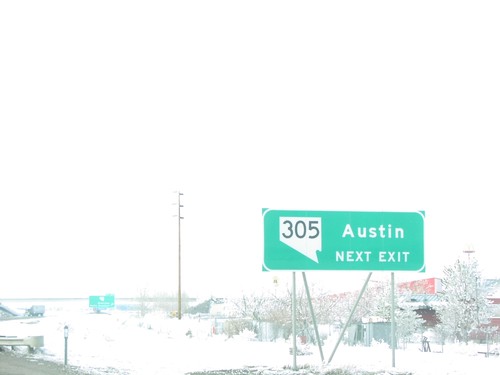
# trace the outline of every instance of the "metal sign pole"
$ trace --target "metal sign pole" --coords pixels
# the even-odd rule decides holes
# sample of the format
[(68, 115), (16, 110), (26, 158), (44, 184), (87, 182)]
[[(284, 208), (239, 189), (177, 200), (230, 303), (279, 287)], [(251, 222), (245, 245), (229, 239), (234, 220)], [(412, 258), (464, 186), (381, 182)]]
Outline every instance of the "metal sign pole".
[(292, 343), (293, 349), (292, 347), (293, 355), (293, 364), (292, 368), (294, 371), (297, 370), (297, 362), (296, 357), (297, 353), (296, 336), (296, 274), (294, 271), (292, 274)]
[(391, 272), (391, 337), (392, 359), (392, 367), (395, 367), (395, 350), (396, 344), (395, 323), (395, 281), (394, 272)]

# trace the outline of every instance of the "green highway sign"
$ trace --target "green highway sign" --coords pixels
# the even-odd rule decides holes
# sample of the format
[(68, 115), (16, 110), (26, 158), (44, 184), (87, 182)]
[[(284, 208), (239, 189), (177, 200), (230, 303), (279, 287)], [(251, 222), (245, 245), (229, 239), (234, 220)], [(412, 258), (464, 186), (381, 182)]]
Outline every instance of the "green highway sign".
[(115, 296), (112, 294), (108, 294), (104, 295), (97, 295), (89, 296), (89, 307), (94, 309), (97, 310), (104, 310), (110, 308), (114, 308), (115, 306)]
[(315, 270), (405, 271), (425, 271), (424, 252), (424, 212), (389, 212), (303, 211), (263, 209), (264, 239), (264, 248), (263, 271), (292, 270), (296, 271)]

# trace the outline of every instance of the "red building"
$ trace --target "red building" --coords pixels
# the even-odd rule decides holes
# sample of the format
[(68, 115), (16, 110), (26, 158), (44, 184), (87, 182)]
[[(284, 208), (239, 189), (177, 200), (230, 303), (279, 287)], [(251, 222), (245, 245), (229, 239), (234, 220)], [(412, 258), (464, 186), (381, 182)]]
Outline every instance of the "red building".
[(442, 284), (441, 279), (437, 278), (428, 278), (424, 279), (406, 282), (398, 283), (398, 288), (400, 292), (410, 291), (415, 294), (436, 294), (442, 292)]
[[(424, 279), (400, 283), (397, 285), (401, 294), (408, 292), (409, 297), (407, 303), (413, 305), (415, 311), (424, 319), (426, 327), (434, 327), (438, 322), (438, 320), (435, 308), (440, 302), (440, 294), (442, 291), (442, 284), (441, 279), (435, 278)], [(483, 328), (471, 334), (471, 339), (480, 341), (500, 339), (500, 280), (484, 280), (484, 287), (490, 291), (488, 299), (491, 301), (492, 305), (490, 322), (482, 327)]]

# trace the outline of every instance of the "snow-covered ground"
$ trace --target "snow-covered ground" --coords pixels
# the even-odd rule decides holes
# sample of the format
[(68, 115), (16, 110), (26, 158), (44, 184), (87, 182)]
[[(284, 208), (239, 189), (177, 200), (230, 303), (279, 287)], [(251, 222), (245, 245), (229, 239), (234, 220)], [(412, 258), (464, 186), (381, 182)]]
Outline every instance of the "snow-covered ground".
[[(288, 374), (294, 362), (290, 351), (291, 343), (284, 340), (275, 342), (257, 342), (250, 333), (231, 338), (213, 334), (213, 320), (183, 317), (183, 319), (168, 318), (163, 314), (150, 314), (140, 319), (135, 312), (112, 310), (98, 314), (92, 312), (84, 305), (55, 305), (47, 305), (45, 317), (39, 318), (0, 321), (0, 335), (31, 336), (44, 335), (44, 348), (34, 355), (58, 362), (64, 362), (64, 325), (70, 327), (67, 343), (69, 364), (92, 370), (97, 374), (103, 373), (152, 375), (157, 374), (179, 375), (201, 370), (237, 369), (249, 366), (279, 369), (287, 368)], [(466, 345), (446, 344), (443, 353), (441, 346), (431, 342), (432, 352), (421, 352), (417, 344), (408, 346), (407, 350), (396, 350), (396, 366), (392, 368), (392, 353), (386, 344), (376, 344), (370, 347), (340, 345), (331, 362), (327, 363), (335, 346), (336, 338), (332, 336), (323, 346), (324, 364), (317, 346), (301, 347), (312, 354), (296, 356), (296, 364), (299, 369), (309, 366), (321, 371), (339, 367), (391, 373), (411, 373), (417, 375), (445, 374), (464, 375), (480, 373), (484, 375), (499, 374), (500, 358), (496, 356), (487, 358), (477, 352), (486, 350), (486, 345)]]

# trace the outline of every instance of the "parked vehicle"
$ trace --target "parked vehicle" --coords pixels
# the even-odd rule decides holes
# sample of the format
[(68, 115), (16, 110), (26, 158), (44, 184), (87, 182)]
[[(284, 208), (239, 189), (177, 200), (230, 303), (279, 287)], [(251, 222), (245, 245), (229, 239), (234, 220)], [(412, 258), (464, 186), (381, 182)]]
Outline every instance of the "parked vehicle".
[(29, 316), (38, 316), (40, 317), (44, 315), (45, 311), (45, 306), (43, 305), (33, 305), (28, 309), (26, 311), (26, 315)]

